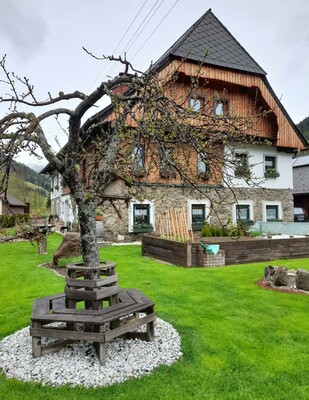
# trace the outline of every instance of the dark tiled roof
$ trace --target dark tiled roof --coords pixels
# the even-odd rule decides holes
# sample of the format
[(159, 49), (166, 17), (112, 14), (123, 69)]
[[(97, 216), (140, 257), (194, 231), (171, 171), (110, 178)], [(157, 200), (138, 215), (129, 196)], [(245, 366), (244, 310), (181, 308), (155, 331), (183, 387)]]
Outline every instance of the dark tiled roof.
[[(23, 202), (13, 196), (8, 193), (6, 197), (7, 201), (8, 201), (9, 205), (13, 206), (17, 206), (26, 207), (27, 205)], [(4, 193), (0, 194), (0, 199), (4, 199)]]
[[(225, 27), (215, 16), (210, 9), (179, 38), (170, 49), (166, 51), (154, 65), (159, 66), (165, 62), (169, 56), (174, 56), (188, 59), (199, 62), (205, 61), (206, 64), (243, 71), (248, 72), (265, 75), (266, 73), (256, 62)], [(207, 55), (205, 60), (206, 51)]]
[(309, 192), (309, 165), (303, 165), (305, 166), (294, 167), (293, 170), (293, 194), (308, 194)]

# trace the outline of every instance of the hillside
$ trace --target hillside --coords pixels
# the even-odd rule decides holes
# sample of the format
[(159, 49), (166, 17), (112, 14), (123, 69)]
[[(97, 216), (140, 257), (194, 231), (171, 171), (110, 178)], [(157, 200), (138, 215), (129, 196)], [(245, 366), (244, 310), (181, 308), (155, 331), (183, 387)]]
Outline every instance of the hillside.
[(49, 197), (50, 187), (50, 179), (46, 176), (38, 174), (37, 172), (23, 164), (14, 162), (13, 166), (13, 170), (11, 171), (8, 190), (10, 194), (16, 197), (20, 200), (26, 203), (30, 203), (30, 213), (44, 213), (49, 212), (46, 208)]
[(302, 133), (308, 142), (309, 140), (309, 117), (307, 117), (299, 123), (298, 122), (297, 126)]

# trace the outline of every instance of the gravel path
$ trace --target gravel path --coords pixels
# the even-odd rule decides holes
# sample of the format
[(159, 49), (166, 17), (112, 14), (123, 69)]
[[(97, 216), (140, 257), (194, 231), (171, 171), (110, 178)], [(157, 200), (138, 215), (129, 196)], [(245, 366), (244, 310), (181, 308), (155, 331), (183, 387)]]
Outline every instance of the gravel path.
[[(71, 386), (82, 385), (88, 387), (106, 386), (122, 382), (130, 378), (136, 378), (150, 373), (155, 368), (162, 364), (170, 365), (182, 356), (180, 336), (172, 326), (159, 318), (155, 322), (155, 342), (142, 341), (137, 339), (129, 340), (118, 339), (107, 343), (106, 367), (100, 366), (92, 345), (85, 342), (78, 342), (65, 348), (58, 352), (33, 360), (31, 353), (31, 338), (29, 334), (29, 328), (25, 328), (3, 339), (0, 343), (0, 367), (8, 378), (15, 378), (22, 381), (31, 382), (39, 382), (44, 385), (57, 386), (67, 384)], [(48, 339), (43, 339), (47, 344)]]

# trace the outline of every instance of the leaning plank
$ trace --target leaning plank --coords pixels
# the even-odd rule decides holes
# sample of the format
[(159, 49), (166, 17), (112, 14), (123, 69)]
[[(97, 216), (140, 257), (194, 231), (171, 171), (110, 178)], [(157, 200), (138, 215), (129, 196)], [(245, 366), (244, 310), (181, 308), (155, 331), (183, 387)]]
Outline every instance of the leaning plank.
[(119, 327), (112, 330), (106, 332), (106, 341), (109, 341), (124, 334), (129, 331), (131, 331), (147, 323), (154, 321), (156, 317), (155, 313), (153, 313), (141, 318), (131, 321), (127, 324), (122, 325)]

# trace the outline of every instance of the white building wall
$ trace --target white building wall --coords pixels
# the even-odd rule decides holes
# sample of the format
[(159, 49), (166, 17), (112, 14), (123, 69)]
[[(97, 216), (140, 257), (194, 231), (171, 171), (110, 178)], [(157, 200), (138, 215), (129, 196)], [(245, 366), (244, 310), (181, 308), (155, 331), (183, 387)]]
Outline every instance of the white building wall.
[[(292, 166), (293, 164), (292, 160), (293, 154), (288, 153), (278, 152), (276, 147), (268, 146), (257, 146), (237, 147), (237, 144), (234, 151), (240, 153), (245, 152), (249, 155), (248, 161), (252, 168), (251, 167), (253, 181), (254, 183), (246, 183), (244, 179), (238, 178), (231, 178), (231, 184), (236, 187), (241, 188), (251, 187), (255, 184), (259, 185), (261, 187), (269, 189), (293, 189), (293, 170)], [(276, 178), (265, 178), (264, 175), (264, 155), (275, 156), (277, 160), (277, 170), (280, 174), (280, 176)], [(225, 147), (225, 154), (232, 156), (230, 148)], [(233, 176), (233, 171), (230, 167), (228, 171), (229, 176)]]

